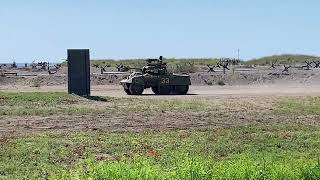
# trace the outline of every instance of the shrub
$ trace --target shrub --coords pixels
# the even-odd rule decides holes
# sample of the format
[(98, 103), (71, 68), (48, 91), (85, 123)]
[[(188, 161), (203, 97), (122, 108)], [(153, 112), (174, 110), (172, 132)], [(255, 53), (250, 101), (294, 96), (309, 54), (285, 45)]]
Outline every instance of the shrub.
[(222, 86), (226, 85), (224, 81), (220, 80), (216, 83), (220, 86)]

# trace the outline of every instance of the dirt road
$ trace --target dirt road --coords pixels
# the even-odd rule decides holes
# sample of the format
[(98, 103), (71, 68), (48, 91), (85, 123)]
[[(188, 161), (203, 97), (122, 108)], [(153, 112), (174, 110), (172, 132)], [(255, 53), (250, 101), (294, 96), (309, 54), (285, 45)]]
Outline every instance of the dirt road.
[[(170, 97), (180, 98), (184, 98), (194, 96), (208, 97), (213, 96), (266, 96), (270, 95), (275, 96), (273, 95), (285, 96), (298, 95), (296, 96), (303, 95), (320, 95), (320, 85), (309, 86), (305, 85), (306, 86), (300, 85), (289, 84), (287, 85), (258, 85), (236, 86), (190, 86), (189, 96), (169, 96)], [(124, 97), (129, 97), (124, 92), (120, 86), (94, 86), (93, 88), (92, 95), (97, 96), (103, 96)], [(144, 92), (142, 97), (168, 97), (168, 96), (156, 96), (152, 93), (151, 89), (146, 89)]]
[[(146, 89), (142, 96), (130, 96), (126, 95), (121, 86), (117, 85), (102, 85), (92, 86), (91, 93), (92, 96), (100, 96), (123, 97), (132, 97), (155, 98), (162, 98), (166, 97), (181, 98), (197, 97), (224, 96), (288, 96), (306, 96), (311, 95), (313, 96), (320, 95), (320, 85), (313, 85), (291, 84), (285, 84), (281, 85), (280, 84), (276, 85), (255, 85), (233, 86), (191, 86), (188, 95), (184, 96), (156, 96), (152, 93), (151, 89)], [(38, 87), (10, 86), (0, 86), (0, 91), (7, 92), (67, 92), (67, 86), (44, 86), (37, 88)]]

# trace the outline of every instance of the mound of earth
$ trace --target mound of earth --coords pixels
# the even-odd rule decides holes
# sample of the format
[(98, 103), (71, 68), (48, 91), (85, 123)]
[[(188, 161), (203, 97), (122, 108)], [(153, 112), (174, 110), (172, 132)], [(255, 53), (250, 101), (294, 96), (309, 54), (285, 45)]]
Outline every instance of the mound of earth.
[(193, 84), (202, 85), (246, 85), (269, 84), (281, 84), (285, 83), (308, 84), (320, 84), (320, 69), (315, 69), (307, 71), (303, 70), (294, 69), (289, 71), (289, 73), (283, 73), (282, 70), (262, 70), (242, 71), (233, 73), (229, 72), (227, 74), (210, 72), (212, 73), (195, 73), (191, 75), (192, 80)]

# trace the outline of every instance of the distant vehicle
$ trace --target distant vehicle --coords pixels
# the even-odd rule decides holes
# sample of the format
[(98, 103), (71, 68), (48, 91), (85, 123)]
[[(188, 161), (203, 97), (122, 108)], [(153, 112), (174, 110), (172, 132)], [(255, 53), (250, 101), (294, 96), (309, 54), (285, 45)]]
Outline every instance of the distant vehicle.
[(153, 92), (157, 95), (165, 95), (174, 94), (183, 95), (187, 93), (191, 84), (190, 76), (186, 75), (174, 74), (167, 71), (167, 64), (162, 62), (164, 61), (161, 55), (159, 59), (150, 59), (146, 60), (148, 64), (142, 68), (140, 72), (133, 72), (128, 78), (121, 81), (120, 83), (123, 87), (125, 92), (129, 95), (141, 95), (146, 88), (151, 88)]

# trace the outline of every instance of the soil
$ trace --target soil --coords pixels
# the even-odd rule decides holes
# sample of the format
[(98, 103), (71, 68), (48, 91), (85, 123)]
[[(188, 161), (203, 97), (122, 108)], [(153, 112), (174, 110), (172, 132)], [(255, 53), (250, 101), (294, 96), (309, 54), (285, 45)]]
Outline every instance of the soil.
[[(197, 99), (202, 98), (213, 102), (231, 102), (244, 103), (248, 102), (257, 104), (256, 108), (246, 110), (244, 109), (239, 110), (226, 108), (225, 111), (209, 112), (145, 112), (130, 114), (123, 112), (119, 112), (111, 114), (105, 113), (93, 115), (84, 115), (80, 116), (74, 115), (54, 115), (45, 117), (41, 116), (20, 116), (18, 117), (0, 116), (0, 137), (16, 135), (21, 135), (42, 132), (67, 133), (71, 132), (94, 131), (120, 132), (131, 131), (158, 131), (172, 129), (182, 130), (187, 129), (203, 129), (242, 126), (257, 124), (266, 125), (276, 123), (293, 123), (320, 126), (319, 116), (297, 117), (276, 116), (272, 114), (272, 107), (278, 96), (320, 96), (320, 69), (305, 70), (293, 69), (287, 74), (282, 74), (281, 69), (275, 70), (261, 69), (238, 70), (233, 73), (229, 72), (225, 75), (221, 72), (211, 73), (205, 72), (201, 72), (190, 74), (193, 82), (188, 95), (180, 96), (155, 96), (150, 89), (146, 90), (142, 96), (127, 96), (118, 83), (127, 74), (98, 74), (98, 70), (94, 71), (91, 77), (92, 85), (92, 95), (97, 96), (129, 97), (138, 98), (162, 98)], [(56, 91), (67, 92), (67, 81), (66, 70), (64, 69), (59, 73), (52, 75), (48, 75), (43, 72), (33, 72), (18, 70), (14, 70), (20, 74), (35, 74), (38, 76), (6, 77), (0, 77), (0, 90), (10, 92), (27, 92), (34, 91), (39, 92)], [(218, 85), (218, 81), (223, 81), (226, 85), (222, 86)]]

